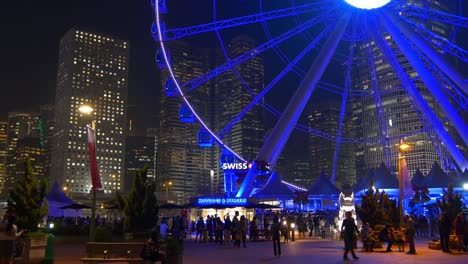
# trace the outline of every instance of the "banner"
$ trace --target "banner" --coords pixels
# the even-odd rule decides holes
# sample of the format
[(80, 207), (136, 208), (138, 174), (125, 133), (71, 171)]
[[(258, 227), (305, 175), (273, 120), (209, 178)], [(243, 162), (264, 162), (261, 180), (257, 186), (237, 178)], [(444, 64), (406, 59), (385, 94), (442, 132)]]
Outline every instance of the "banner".
[(401, 156), (399, 160), (399, 177), (403, 177), (402, 178), (403, 199), (412, 198), (414, 193), (411, 182), (406, 160), (404, 156)]
[(91, 126), (87, 125), (88, 138), (88, 142), (90, 161), (90, 167), (92, 182), (92, 186), (93, 190), (95, 190), (102, 189), (102, 186), (98, 168), (96, 156), (95, 141), (95, 132)]

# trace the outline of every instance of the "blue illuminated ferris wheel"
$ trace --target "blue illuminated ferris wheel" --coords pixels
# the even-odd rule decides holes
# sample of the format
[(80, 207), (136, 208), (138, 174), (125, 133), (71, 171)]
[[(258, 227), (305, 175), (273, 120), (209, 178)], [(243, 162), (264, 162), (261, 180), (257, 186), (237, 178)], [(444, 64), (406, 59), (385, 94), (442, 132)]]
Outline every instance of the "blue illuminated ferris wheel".
[[(390, 165), (394, 146), (402, 138), (423, 132), (432, 143), (442, 163), (462, 171), (468, 168), (467, 160), (443, 124), (450, 123), (463, 143), (468, 147), (468, 126), (461, 116), (468, 111), (468, 78), (459, 73), (453, 61), (468, 67), (468, 52), (455, 43), (456, 32), (468, 28), (468, 18), (460, 16), (461, 0), (434, 1), (430, 0), (399, 1), (395, 0), (366, 1), (362, 0), (323, 0), (191, 1), (193, 9), (179, 1), (163, 0), (151, 0), (156, 16), (151, 32), (160, 45), (156, 58), (158, 65), (167, 70), (169, 77), (166, 83), (166, 96), (177, 96), (182, 99), (181, 116), (195, 121), (201, 124), (200, 136), (209, 143), (211, 139), (242, 162), (253, 157), (241, 157), (223, 142), (223, 136), (255, 106), (260, 106), (277, 118), (277, 122), (264, 141), (255, 160), (274, 168), (285, 145), (294, 129), (330, 141), (330, 146), (335, 149), (331, 177), (334, 183), (341, 144), (380, 144), (386, 165)], [(228, 72), (237, 77), (251, 99), (221, 131), (216, 131), (206, 123), (203, 115), (191, 100), (191, 94), (206, 83), (222, 76)], [(224, 62), (209, 70), (183, 82), (173, 68), (173, 52), (169, 47), (170, 41), (187, 40), (214, 39), (224, 54)], [(342, 97), (336, 132), (330, 133), (299, 122), (302, 113), (317, 90)], [(371, 102), (372, 116), (378, 123), (377, 133), (366, 137), (354, 137), (346, 132), (346, 114), (352, 104), (358, 102)], [(273, 78), (266, 80), (262, 91), (255, 92), (243, 79), (237, 68), (260, 56), (266, 57), (276, 65)], [(403, 95), (405, 104), (410, 106), (422, 125), (419, 130), (389, 133), (393, 125), (388, 97), (392, 94)], [(259, 43), (256, 47), (232, 58), (226, 50), (229, 44), (224, 40), (234, 32), (262, 32)], [(255, 186), (259, 163), (254, 161), (237, 192), (237, 197), (246, 197), (263, 186)], [(289, 89), (295, 90), (284, 109), (280, 110), (263, 99), (276, 89), (284, 89), (285, 78)], [(176, 12), (186, 10), (180, 25), (172, 26), (166, 19), (168, 13)]]

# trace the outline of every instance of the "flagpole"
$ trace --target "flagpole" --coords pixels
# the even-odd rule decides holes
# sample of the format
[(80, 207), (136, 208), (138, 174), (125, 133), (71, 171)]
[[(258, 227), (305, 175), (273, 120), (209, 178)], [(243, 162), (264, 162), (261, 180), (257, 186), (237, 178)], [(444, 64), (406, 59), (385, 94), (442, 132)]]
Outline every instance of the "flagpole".
[[(89, 240), (90, 242), (94, 242), (95, 241), (96, 229), (96, 189), (93, 184), (91, 191), (92, 193), (91, 217), (90, 224), (89, 236)], [(96, 121), (93, 119), (91, 122), (91, 127), (93, 132), (93, 139), (95, 145), (96, 143), (96, 133), (97, 135), (96, 126)]]

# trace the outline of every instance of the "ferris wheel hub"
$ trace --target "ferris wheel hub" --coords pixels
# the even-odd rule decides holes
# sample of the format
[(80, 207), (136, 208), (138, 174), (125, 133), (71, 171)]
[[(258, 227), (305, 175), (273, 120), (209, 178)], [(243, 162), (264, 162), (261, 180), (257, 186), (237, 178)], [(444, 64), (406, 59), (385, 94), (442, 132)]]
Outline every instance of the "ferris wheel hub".
[(374, 9), (382, 7), (389, 3), (392, 0), (375, 0), (371, 1), (367, 0), (343, 0), (347, 3), (357, 8), (364, 9)]

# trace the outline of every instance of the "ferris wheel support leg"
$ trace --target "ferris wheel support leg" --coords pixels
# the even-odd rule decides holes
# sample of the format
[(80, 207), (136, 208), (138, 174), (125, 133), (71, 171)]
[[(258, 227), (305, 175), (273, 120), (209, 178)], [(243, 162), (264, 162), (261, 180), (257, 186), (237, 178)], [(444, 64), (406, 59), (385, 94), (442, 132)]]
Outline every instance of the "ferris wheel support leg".
[(388, 11), (384, 11), (383, 14), (387, 21), (393, 25), (398, 28), (399, 32), (401, 32), (423, 52), (427, 56), (451, 79), (455, 82), (455, 84), (463, 90), (468, 95), (468, 82), (466, 82), (465, 78), (448, 63), (445, 58), (443, 58), (439, 52), (438, 52), (424, 39), (412, 30), (412, 28), (396, 15)]
[[(329, 63), (333, 54), (334, 54), (338, 44), (341, 39), (350, 19), (351, 14), (344, 14), (337, 23), (334, 29), (320, 51), (314, 62), (308, 71), (304, 79), (299, 86), (285, 110), (274, 127), (271, 133), (265, 141), (257, 156), (257, 160), (262, 160), (267, 161), (270, 165), (272, 171), (278, 158), (284, 147), (289, 137), (312, 94), (317, 84)], [(252, 167), (247, 174), (238, 191), (236, 197), (245, 197), (250, 196), (256, 176), (255, 161)]]
[(395, 72), (399, 79), (402, 86), (407, 93), (409, 98), (414, 101), (416, 105), (420, 108), (421, 113), (423, 114), (427, 121), (431, 123), (434, 131), (442, 141), (462, 171), (468, 168), (468, 162), (458, 148), (453, 140), (445, 129), (440, 121), (413, 83), (408, 75), (399, 62), (396, 56), (382, 36), (378, 34), (375, 28), (371, 31), (375, 42), (384, 56)]
[[(411, 65), (415, 70), (425, 85), (436, 99), (437, 102), (443, 110), (467, 146), (468, 144), (468, 128), (461, 117), (458, 114), (456, 109), (452, 105), (440, 87), (440, 81), (436, 79), (418, 56), (406, 39), (401, 33), (400, 29), (393, 21), (386, 19), (381, 19), (381, 22), (386, 30), (392, 37)], [(426, 54), (428, 57), (432, 58), (432, 55)], [(418, 46), (419, 46), (419, 43), (413, 43)]]

